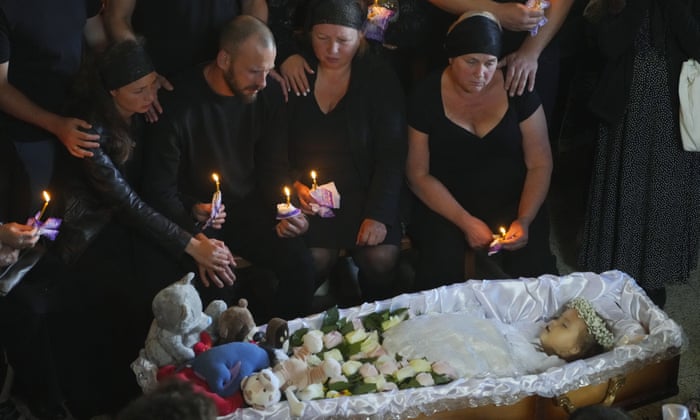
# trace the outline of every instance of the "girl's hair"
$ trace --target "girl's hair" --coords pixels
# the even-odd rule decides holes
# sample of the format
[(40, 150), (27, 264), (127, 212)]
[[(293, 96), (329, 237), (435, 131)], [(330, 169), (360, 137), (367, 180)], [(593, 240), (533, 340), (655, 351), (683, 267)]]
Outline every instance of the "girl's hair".
[(581, 359), (584, 359), (590, 357), (603, 353), (606, 349), (596, 341), (594, 336), (590, 332), (586, 331), (580, 344), (580, 351), (575, 355), (569, 359), (565, 360), (570, 361)]
[[(70, 112), (86, 120), (94, 126), (102, 127), (108, 136), (100, 135), (103, 140), (101, 146), (115, 163), (122, 164), (130, 157), (134, 144), (130, 127), (118, 111), (114, 103), (113, 97), (105, 87), (99, 69), (99, 64), (104, 60), (109, 60), (110, 54), (114, 52), (116, 48), (111, 48), (99, 55), (88, 53), (84, 60), (73, 88), (68, 107)], [(142, 48), (139, 41), (125, 41), (118, 46), (122, 49), (132, 47)]]

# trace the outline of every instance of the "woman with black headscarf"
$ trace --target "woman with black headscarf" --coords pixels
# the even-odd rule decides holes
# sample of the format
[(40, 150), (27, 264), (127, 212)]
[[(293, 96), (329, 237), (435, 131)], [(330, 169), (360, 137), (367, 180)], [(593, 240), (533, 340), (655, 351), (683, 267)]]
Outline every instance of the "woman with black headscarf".
[(332, 218), (312, 217), (305, 238), (314, 258), (319, 279), (324, 279), (337, 260), (341, 249), (347, 250), (359, 267), (359, 281), (363, 300), (371, 300), (389, 297), (393, 294), (394, 269), (398, 260), (401, 235), (398, 205), (403, 179), (403, 167), (405, 152), (405, 118), (403, 94), (396, 75), (379, 57), (365, 53), (366, 42), (361, 31), (366, 19), (366, 10), (359, 1), (351, 0), (321, 0), (310, 2), (305, 26), (310, 43), (303, 54), (315, 73), (309, 75), (310, 91), (305, 95), (290, 95), (288, 109), (290, 143), (289, 150), (295, 189), (304, 211), (312, 215), (311, 204), (316, 202), (310, 195), (310, 170), (317, 171), (319, 183), (334, 182), (341, 196), (341, 205)]
[(502, 226), (504, 231), (499, 237), (500, 254), (491, 257), (508, 276), (531, 276), (556, 272), (555, 262), (549, 248), (548, 220), (541, 207), (547, 194), (552, 168), (552, 162), (545, 119), (541, 104), (535, 92), (526, 92), (521, 96), (509, 97), (504, 84), (504, 74), (496, 68), (501, 52), (501, 29), (495, 18), (488, 12), (464, 14), (450, 29), (445, 41), (450, 63), (445, 70), (431, 75), (417, 89), (409, 105), (409, 145), (406, 171), (410, 187), (420, 200), (412, 219), (411, 234), (420, 255), (417, 277), (418, 287), (425, 289), (464, 280), (465, 250), (472, 249), (483, 255)]
[[(157, 74), (143, 46), (135, 41), (124, 41), (114, 45), (96, 60), (96, 67), (87, 69), (75, 94), (76, 113), (91, 123), (94, 131), (100, 135), (100, 147), (93, 150), (93, 156), (79, 160), (65, 154), (57, 164), (58, 181), (52, 189), (57, 197), (57, 206), (63, 210), (63, 223), (53, 251), (66, 266), (60, 289), (68, 314), (57, 338), (60, 343), (59, 359), (66, 370), (62, 375), (69, 407), (76, 417), (86, 418), (118, 409), (139, 392), (129, 366), (142, 346), (152, 319), (151, 300), (158, 290), (177, 279), (176, 259), (187, 253), (197, 262), (201, 278), (233, 284), (233, 256), (223, 243), (200, 235), (194, 236), (152, 209), (136, 193), (141, 171), (141, 143), (144, 116), (155, 99)], [(90, 332), (89, 344), (76, 347), (71, 344)], [(160, 257), (157, 246), (173, 257), (169, 261)]]

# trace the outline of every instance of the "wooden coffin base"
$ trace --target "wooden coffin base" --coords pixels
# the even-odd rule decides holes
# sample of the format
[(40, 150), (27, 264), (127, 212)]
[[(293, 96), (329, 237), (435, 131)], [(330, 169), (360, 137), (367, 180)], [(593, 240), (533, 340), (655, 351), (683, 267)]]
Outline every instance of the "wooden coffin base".
[(611, 405), (629, 410), (676, 395), (678, 391), (678, 374), (680, 355), (671, 359), (645, 366), (622, 377), (613, 378), (606, 382), (584, 387), (555, 398), (547, 398), (531, 396), (509, 406), (497, 406), (493, 405), (438, 412), (429, 416), (420, 416), (419, 419), (459, 420), (466, 419), (501, 420), (523, 420), (530, 419), (565, 420), (574, 408), (596, 404)]

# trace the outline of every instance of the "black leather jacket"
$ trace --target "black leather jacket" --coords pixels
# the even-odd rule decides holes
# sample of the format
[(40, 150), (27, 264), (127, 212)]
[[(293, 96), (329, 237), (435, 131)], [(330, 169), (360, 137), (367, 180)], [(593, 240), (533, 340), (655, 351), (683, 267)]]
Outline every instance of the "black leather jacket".
[(181, 255), (190, 240), (193, 236), (154, 210), (139, 197), (123, 174), (124, 165), (117, 167), (103, 147), (110, 137), (101, 127), (94, 127), (89, 131), (99, 134), (101, 147), (93, 150), (94, 156), (78, 159), (64, 153), (59, 159), (57, 167), (59, 185), (56, 190), (57, 195), (61, 197), (63, 212), (63, 222), (56, 244), (56, 251), (63, 261), (69, 264), (77, 261), (90, 243), (107, 224), (113, 220), (137, 229), (177, 256)]

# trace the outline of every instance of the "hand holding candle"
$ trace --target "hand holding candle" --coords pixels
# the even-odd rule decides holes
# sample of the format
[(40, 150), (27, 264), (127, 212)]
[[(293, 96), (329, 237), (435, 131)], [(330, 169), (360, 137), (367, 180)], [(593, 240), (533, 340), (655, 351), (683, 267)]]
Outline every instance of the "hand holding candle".
[(210, 213), (208, 219), (204, 223), (201, 229), (202, 231), (213, 225), (215, 221), (219, 215), (222, 209), (222, 194), (220, 188), (220, 179), (217, 173), (212, 173), (212, 179), (215, 183), (215, 191), (212, 196)]
[[(529, 8), (537, 10), (544, 10), (550, 7), (550, 2), (546, 0), (528, 0), (525, 5)], [(531, 36), (536, 36), (540, 27), (544, 26), (548, 22), (547, 18), (543, 16), (540, 20), (530, 31)]]
[(28, 218), (27, 225), (38, 229), (38, 233), (40, 236), (44, 236), (52, 240), (54, 240), (58, 234), (58, 230), (61, 224), (62, 220), (57, 218), (49, 218), (45, 221), (41, 221), (45, 213), (51, 198), (47, 191), (43, 191), (42, 194), (44, 199), (44, 203), (41, 210), (36, 213), (33, 218)]
[(301, 211), (297, 208), (291, 204), (291, 191), (286, 185), (283, 190), (287, 202), (277, 204), (277, 214), (276, 219), (280, 220), (288, 218), (293, 217), (301, 213)]
[(501, 226), (499, 229), (499, 234), (493, 234), (493, 241), (489, 244), (488, 255), (490, 256), (495, 254), (499, 252), (503, 247), (503, 243), (506, 239), (507, 231), (505, 227)]
[(216, 218), (216, 216), (220, 210), (222, 201), (222, 194), (220, 188), (220, 182), (219, 177), (217, 173), (213, 173), (211, 178), (215, 181), (216, 189), (212, 197), (212, 206), (210, 218), (212, 220)]

